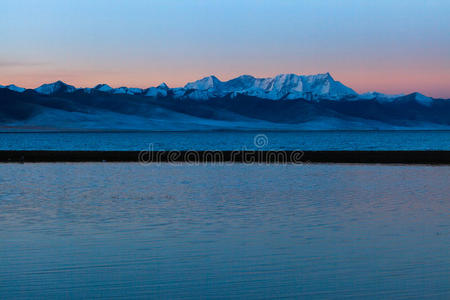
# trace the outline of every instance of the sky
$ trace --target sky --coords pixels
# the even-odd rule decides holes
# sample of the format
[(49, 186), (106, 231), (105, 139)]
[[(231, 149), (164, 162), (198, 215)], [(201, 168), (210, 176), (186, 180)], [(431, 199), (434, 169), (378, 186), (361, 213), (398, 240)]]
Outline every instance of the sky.
[(330, 72), (334, 78), (361, 93), (371, 91), (395, 94), (417, 91), (433, 97), (450, 98), (450, 0), (253, 0), (160, 0), (1, 0), (0, 31), (0, 85), (13, 83), (30, 89), (45, 83), (61, 80), (79, 87), (93, 86), (99, 83), (106, 83), (114, 87), (124, 86), (145, 88), (165, 82), (172, 88), (214, 74), (223, 81), (244, 74), (249, 74), (258, 77), (269, 77), (282, 73), (313, 74)]

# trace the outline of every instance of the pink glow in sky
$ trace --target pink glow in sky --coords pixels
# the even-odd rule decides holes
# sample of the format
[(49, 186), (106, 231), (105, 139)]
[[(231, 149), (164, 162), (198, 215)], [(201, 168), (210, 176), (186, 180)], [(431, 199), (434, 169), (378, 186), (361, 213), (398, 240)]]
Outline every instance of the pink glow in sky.
[(407, 93), (417, 91), (433, 97), (450, 98), (450, 1), (389, 0), (369, 1), (350, 0), (298, 1), (259, 1), (255, 0), (205, 1), (184, 0), (148, 1), (141, 0), (119, 1), (67, 1), (45, 0), (41, 1), (5, 0), (2, 4), (0, 62), (0, 85), (13, 84), (33, 89), (43, 83), (61, 80), (79, 87), (93, 86), (99, 83), (106, 83), (114, 87), (124, 86), (144, 88), (166, 82), (170, 87), (182, 86), (186, 83), (213, 74), (224, 81), (246, 73), (261, 78), (283, 73), (310, 74), (330, 72), (334, 78), (361, 93), (374, 90), (385, 93)]

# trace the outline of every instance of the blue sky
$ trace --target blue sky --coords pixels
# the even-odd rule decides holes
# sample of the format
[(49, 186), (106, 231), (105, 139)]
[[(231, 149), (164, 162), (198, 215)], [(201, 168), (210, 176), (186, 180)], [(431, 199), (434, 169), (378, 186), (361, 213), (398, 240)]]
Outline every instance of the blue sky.
[(329, 72), (338, 80), (360, 92), (372, 90), (391, 93), (418, 91), (435, 97), (450, 97), (450, 0), (376, 0), (270, 1), (244, 0), (210, 1), (176, 0), (154, 1), (132, 0), (85, 0), (67, 1), (45, 0), (2, 0), (2, 16), (0, 20), (0, 35), (2, 39), (0, 50), (0, 84), (14, 83), (27, 87), (34, 87), (43, 83), (60, 79), (79, 86), (89, 86), (102, 82), (115, 86), (149, 87), (164, 81), (171, 86), (180, 86), (189, 81), (213, 74), (224, 80), (243, 74), (250, 74), (260, 77), (271, 76), (281, 73), (311, 74)]

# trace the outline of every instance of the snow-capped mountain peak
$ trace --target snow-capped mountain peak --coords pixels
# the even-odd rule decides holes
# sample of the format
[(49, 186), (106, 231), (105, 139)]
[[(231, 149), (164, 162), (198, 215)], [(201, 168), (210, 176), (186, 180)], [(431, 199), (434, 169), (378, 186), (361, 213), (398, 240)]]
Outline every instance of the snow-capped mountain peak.
[(385, 94), (374, 91), (370, 91), (372, 92), (367, 92), (359, 95), (359, 98), (363, 99), (367, 99), (384, 98), (390, 98), (388, 99), (395, 98), (405, 96), (405, 94)]
[(114, 89), (109, 86), (110, 85), (104, 84), (99, 84), (95, 86), (94, 89), (98, 91), (105, 92), (112, 92), (113, 90)]
[(217, 88), (220, 83), (222, 83), (218, 78), (213, 75), (201, 79), (190, 83), (189, 83), (185, 85), (185, 89), (190, 90), (207, 90)]
[(140, 94), (144, 91), (142, 89), (138, 88), (133, 88), (123, 87), (119, 87), (121, 88), (113, 89), (111, 90), (113, 94), (124, 94), (133, 95)]
[(360, 94), (354, 99), (357, 100), (375, 100), (381, 103), (391, 102), (400, 97), (404, 97), (406, 95), (404, 94), (385, 94), (374, 91), (373, 91), (365, 93), (361, 94)]
[(420, 93), (416, 92), (417, 93), (413, 93), (416, 102), (417, 102), (422, 105), (426, 106), (430, 106), (432, 104), (433, 100), (433, 99), (424, 95)]
[(146, 90), (145, 95), (145, 96), (152, 97), (166, 97), (168, 93), (169, 89), (169, 88), (166, 83), (162, 82), (159, 86), (155, 87), (151, 87)]
[(56, 81), (56, 82), (48, 84), (44, 84), (34, 90), (38, 93), (48, 95), (53, 94), (57, 92), (61, 92), (70, 93), (74, 92), (76, 89), (75, 87), (67, 84), (61, 81)]
[(169, 90), (169, 86), (164, 82), (160, 84), (157, 88), (167, 90)]
[(321, 98), (336, 99), (340, 99), (346, 96), (356, 96), (357, 94), (354, 90), (333, 79), (329, 73), (312, 75), (280, 74), (274, 77), (264, 78), (258, 78), (248, 75), (243, 75), (225, 82), (220, 81), (217, 77), (213, 76), (206, 77), (202, 79), (185, 85), (185, 90), (195, 90), (191, 92), (185, 96), (194, 99), (205, 99), (225, 96), (229, 94), (235, 96), (239, 94), (274, 100), (287, 99), (297, 99), (302, 98), (311, 100)]
[(11, 84), (4, 87), (5, 88), (6, 88), (12, 91), (18, 92), (21, 93), (25, 91), (27, 89), (20, 87), (19, 87), (13, 84)]

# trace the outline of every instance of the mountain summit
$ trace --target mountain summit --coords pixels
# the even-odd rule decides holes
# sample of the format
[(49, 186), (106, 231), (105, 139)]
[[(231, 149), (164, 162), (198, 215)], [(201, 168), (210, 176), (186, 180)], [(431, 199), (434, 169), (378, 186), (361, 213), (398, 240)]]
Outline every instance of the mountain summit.
[(34, 90), (38, 93), (48, 95), (58, 93), (60, 92), (65, 93), (71, 93), (75, 91), (76, 89), (75, 87), (67, 84), (61, 81), (56, 81), (56, 82), (48, 84), (44, 84)]
[(236, 95), (241, 94), (266, 99), (276, 100), (283, 99), (297, 99), (301, 98), (308, 99), (313, 99), (326, 98), (332, 100), (339, 99), (348, 96), (356, 96), (357, 94), (354, 90), (333, 79), (329, 73), (312, 75), (281, 74), (274, 77), (264, 78), (258, 78), (248, 75), (243, 75), (225, 82), (220, 81), (217, 77), (213, 76), (206, 77), (200, 80), (186, 84), (185, 89), (198, 91), (187, 97), (197, 99), (204, 99), (222, 97), (228, 94)]

